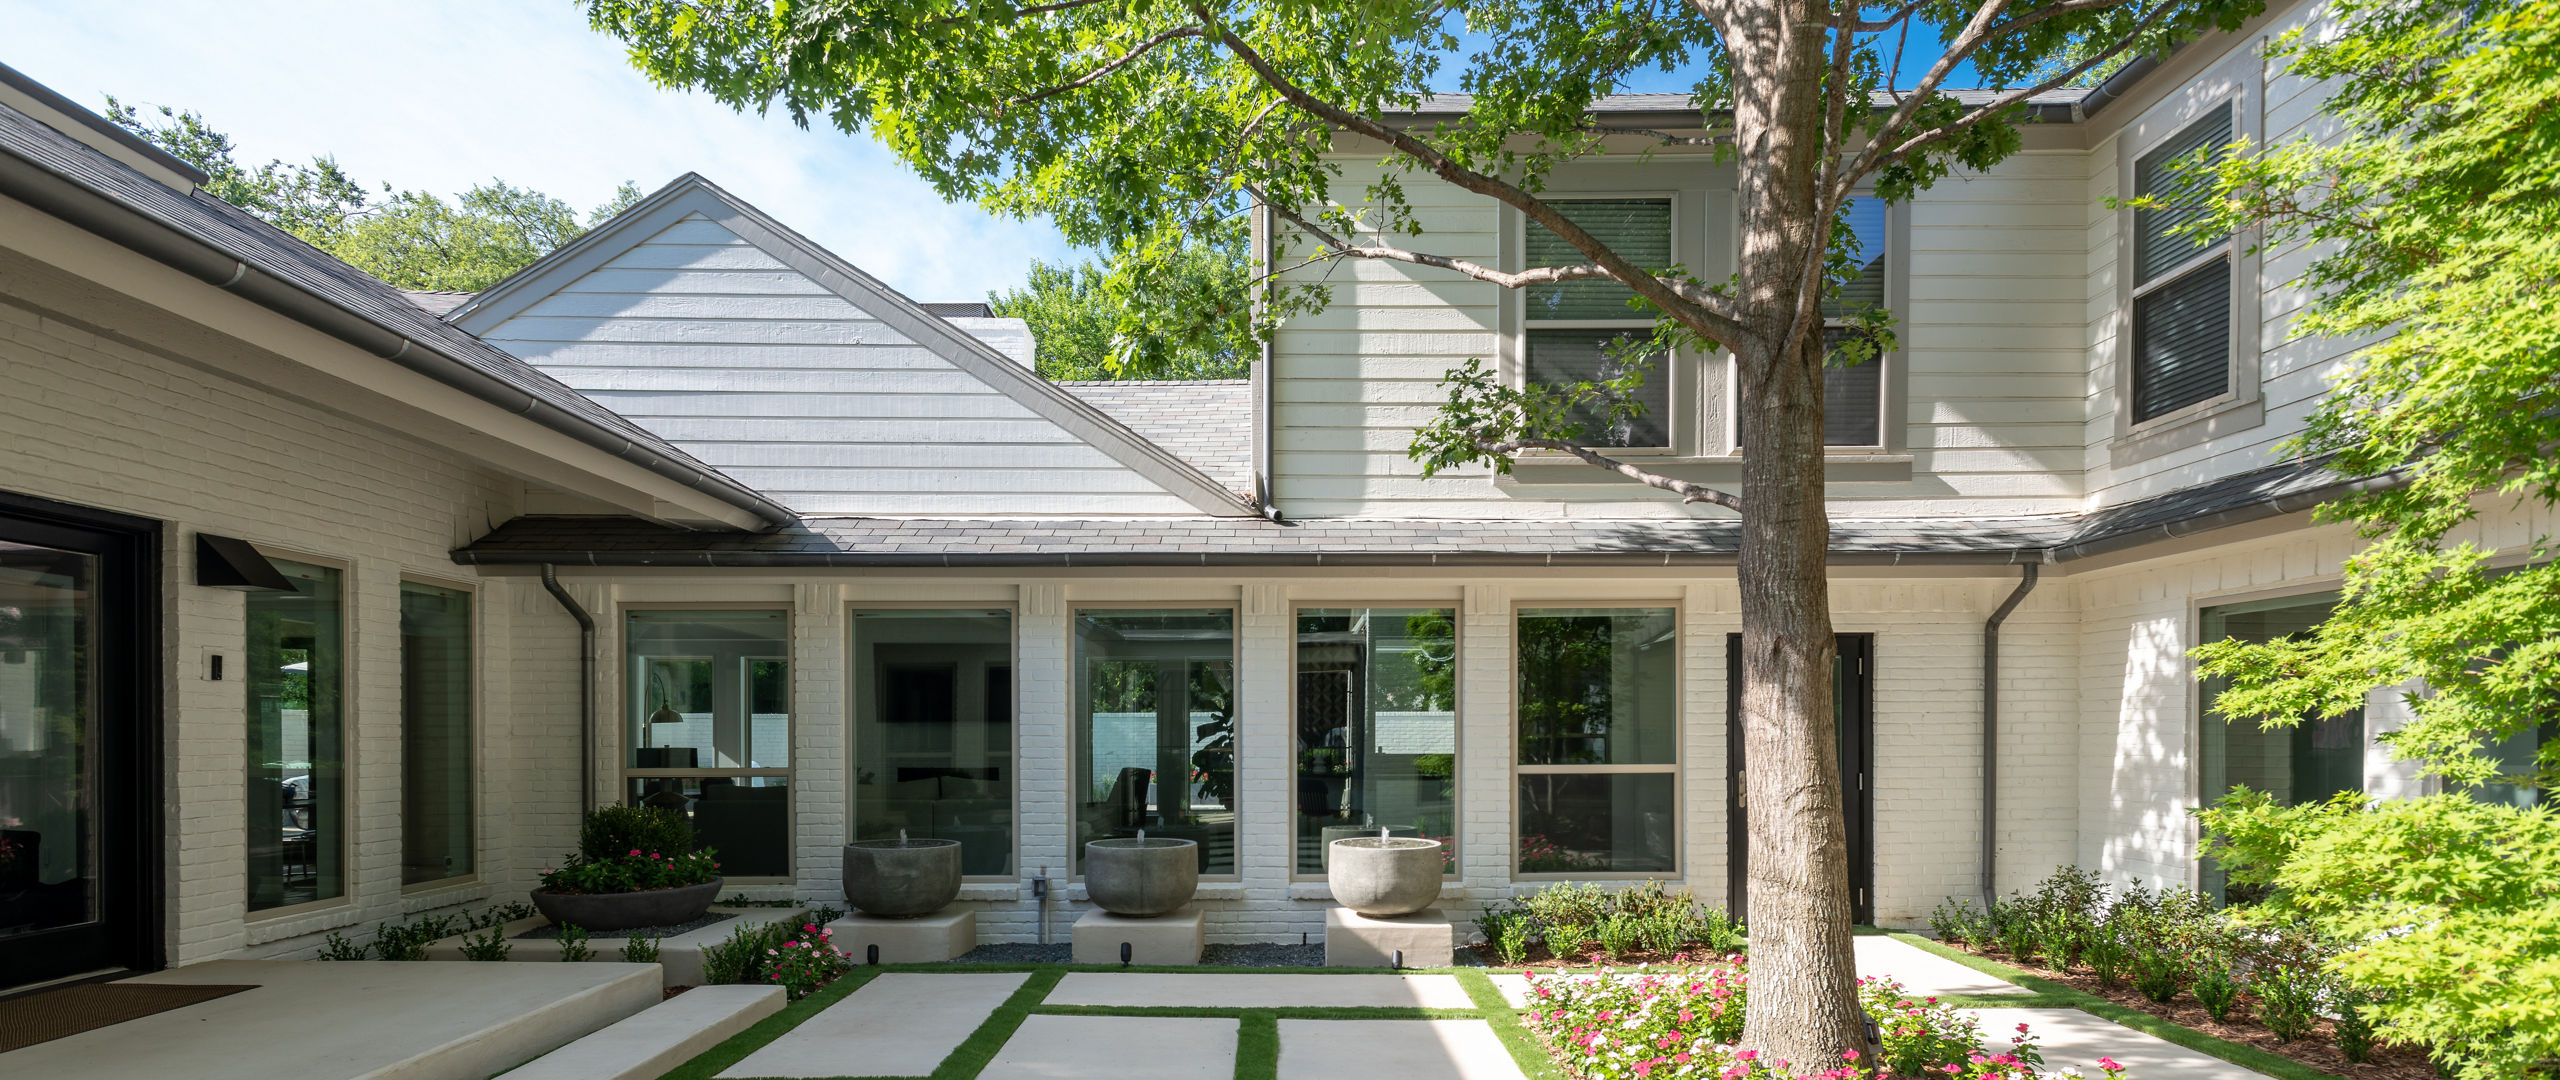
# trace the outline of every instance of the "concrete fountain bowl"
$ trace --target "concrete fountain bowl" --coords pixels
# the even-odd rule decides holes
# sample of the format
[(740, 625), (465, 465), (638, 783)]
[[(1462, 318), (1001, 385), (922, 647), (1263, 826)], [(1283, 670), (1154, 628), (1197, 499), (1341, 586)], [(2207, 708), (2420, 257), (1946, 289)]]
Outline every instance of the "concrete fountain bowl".
[(1393, 917), (1411, 914), (1431, 907), (1439, 898), (1443, 877), (1443, 843), (1427, 838), (1372, 835), (1335, 840), (1328, 847), (1328, 882), (1335, 902), (1366, 917)]
[(1117, 838), (1089, 841), (1085, 846), (1084, 878), (1089, 899), (1103, 910), (1126, 917), (1153, 918), (1171, 914), (1191, 902), (1199, 877), (1198, 842), (1188, 839), (1140, 836), (1132, 838)]
[(955, 839), (901, 839), (857, 841), (843, 846), (843, 889), (850, 906), (865, 914), (886, 918), (914, 918), (932, 914), (957, 898), (962, 882), (961, 843)]

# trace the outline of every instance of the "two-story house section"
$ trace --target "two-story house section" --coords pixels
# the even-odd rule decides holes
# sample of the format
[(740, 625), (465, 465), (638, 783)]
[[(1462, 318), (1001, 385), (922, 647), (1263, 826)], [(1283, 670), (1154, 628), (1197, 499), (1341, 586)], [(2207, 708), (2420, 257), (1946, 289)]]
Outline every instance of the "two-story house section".
[[(689, 175), (486, 293), (403, 295), (212, 199), (183, 167), (9, 72), (0, 122), (0, 359), (23, 392), (0, 401), (0, 567), (42, 548), (19, 592), (98, 608), (139, 634), (80, 654), (31, 652), (148, 689), (92, 735), (136, 826), (100, 839), (59, 814), (25, 827), (47, 853), (99, 839), (116, 963), (311, 953), (328, 931), (521, 892), (574, 838), (580, 808), (628, 801), (680, 808), (750, 896), (841, 902), (841, 844), (902, 834), (958, 840), (981, 941), (1040, 941), (1083, 913), (1082, 845), (1137, 830), (1198, 840), (1209, 940), (1294, 942), (1325, 927), (1324, 841), (1382, 827), (1448, 842), (1443, 908), (1455, 920), (1548, 882), (1659, 880), (1746, 909), (1731, 638), (1739, 630), (1732, 519), (1563, 459), (1421, 477), (1405, 451), (1452, 368), (1481, 358), (1515, 381), (1589, 378), (1643, 322), (1607, 282), (1510, 291), (1407, 265), (1352, 261), (1289, 271), (1331, 289), (1332, 305), (1281, 326), (1246, 381), (1051, 384), (1024, 326), (971, 305), (918, 304), (702, 177)], [(1915, 926), (1943, 899), (2020, 889), (2065, 863), (2140, 883), (2219, 889), (2187, 811), (2243, 782), (2294, 799), (2423, 789), (2375, 744), (2404, 706), (2379, 692), (2360, 716), (2272, 734), (2212, 721), (2186, 653), (2203, 639), (2286, 635), (2320, 619), (2356, 538), (2308, 512), (2353, 479), (2281, 456), (2348, 349), (2290, 336), (2304, 251), (2180, 238), (2176, 210), (2129, 213), (2109, 198), (2168, 191), (2162, 163), (2196, 148), (2314, 131), (2319, 91), (2262, 60), (2264, 41), (2318, 16), (2306, 2), (2037, 103), (2024, 150), (1988, 172), (1950, 176), (1906, 204), (1853, 206), (1862, 267), (1843, 302), (1889, 309), (1899, 347), (1827, 378), (1840, 719), (1859, 920)], [(1719, 278), (1735, 258), (1732, 172), (1678, 148), (1578, 162), (1550, 185), (1577, 221), (1649, 260)], [(1730, 374), (1720, 356), (1662, 357), (1643, 416), (1604, 432), (1615, 452), (1694, 480), (1737, 478)], [(1406, 176), (1430, 249), (1519, 269), (1565, 257), (1557, 240), (1479, 196)], [(38, 686), (0, 663), (0, 753), (50, 763), (71, 751), (22, 731)], [(2514, 553), (2551, 524), (2487, 503), (2472, 538)], [(288, 665), (353, 680), (327, 707), (281, 708)], [(1601, 105), (1629, 127), (1683, 124), (1679, 100), (1634, 96)], [(446, 698), (403, 701), (400, 676), (432, 656)], [(1357, 200), (1379, 157), (1344, 146), (1342, 199)]]

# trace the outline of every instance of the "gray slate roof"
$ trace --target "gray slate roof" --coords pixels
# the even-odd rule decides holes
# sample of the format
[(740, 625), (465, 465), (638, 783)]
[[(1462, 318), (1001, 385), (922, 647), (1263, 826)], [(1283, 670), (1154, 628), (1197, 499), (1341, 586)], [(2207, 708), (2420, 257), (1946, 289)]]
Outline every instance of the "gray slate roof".
[(1056, 384), (1105, 412), (1140, 435), (1176, 454), (1227, 488), (1249, 498), (1252, 493), (1252, 405), (1250, 380), (1126, 380), (1122, 381), (1061, 381)]
[(420, 290), (400, 290), (412, 305), (436, 317), (440, 318), (473, 297), (476, 293), (461, 291)]
[[(1739, 529), (1733, 519), (1543, 520), (1324, 519), (1285, 523), (1253, 519), (970, 519), (812, 518), (798, 528), (753, 535), (677, 531), (636, 519), (601, 517), (518, 517), (453, 555), (457, 562), (483, 564), (553, 563), (606, 566), (839, 566), (1483, 565), (1488, 566), (1729, 565), (1735, 557)], [(2341, 481), (2317, 462), (2280, 465), (2100, 511), (2007, 520), (1842, 520), (1832, 526), (1832, 560), (1843, 565), (2050, 562), (2066, 561), (2295, 511), (2368, 483)]]

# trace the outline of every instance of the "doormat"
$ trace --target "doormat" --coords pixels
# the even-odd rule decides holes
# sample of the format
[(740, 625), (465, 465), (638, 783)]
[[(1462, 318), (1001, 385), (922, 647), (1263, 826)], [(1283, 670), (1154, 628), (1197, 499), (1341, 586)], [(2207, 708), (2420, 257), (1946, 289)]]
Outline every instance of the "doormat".
[(0, 1001), (0, 1054), (95, 1029), (215, 999), (257, 987), (250, 985), (195, 984), (124, 982), (76, 985)]

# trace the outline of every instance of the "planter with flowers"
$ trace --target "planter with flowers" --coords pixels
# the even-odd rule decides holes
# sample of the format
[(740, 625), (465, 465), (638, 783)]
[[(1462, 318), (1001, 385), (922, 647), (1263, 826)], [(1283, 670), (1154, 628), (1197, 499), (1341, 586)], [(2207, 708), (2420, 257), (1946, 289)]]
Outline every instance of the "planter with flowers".
[(608, 931), (683, 924), (701, 918), (718, 896), (722, 880), (713, 850), (695, 850), (693, 830), (678, 812), (666, 808), (609, 806), (591, 810), (581, 828), (579, 851), (557, 869), (546, 871), (531, 898), (535, 907), (556, 925), (573, 925), (589, 931)]

